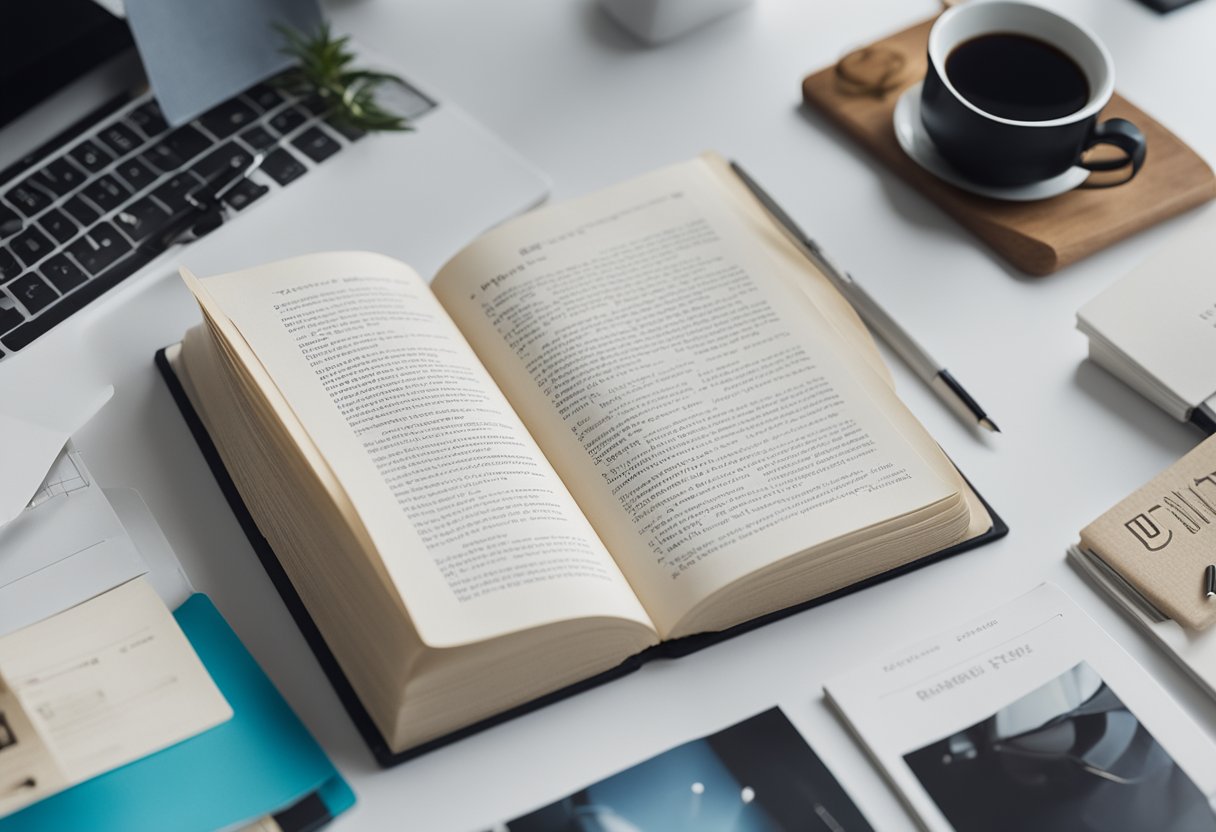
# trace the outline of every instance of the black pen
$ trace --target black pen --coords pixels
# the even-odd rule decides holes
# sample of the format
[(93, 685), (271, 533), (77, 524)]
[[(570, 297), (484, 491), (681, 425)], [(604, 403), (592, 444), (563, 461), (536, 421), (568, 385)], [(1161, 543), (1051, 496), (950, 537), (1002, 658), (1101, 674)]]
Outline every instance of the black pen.
[(973, 421), (986, 430), (1000, 432), (998, 427), (952, 375), (929, 355), (847, 272), (837, 267), (820, 248), (772, 198), (733, 160), (730, 167), (771, 216), (788, 234), (813, 264), (826, 275), (851, 304), (858, 314), (953, 411), (966, 421)]

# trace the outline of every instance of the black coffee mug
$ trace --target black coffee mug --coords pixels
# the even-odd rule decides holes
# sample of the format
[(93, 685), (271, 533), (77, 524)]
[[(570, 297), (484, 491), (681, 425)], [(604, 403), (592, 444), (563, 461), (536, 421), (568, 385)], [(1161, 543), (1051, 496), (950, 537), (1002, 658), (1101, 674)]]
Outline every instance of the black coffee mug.
[[(1080, 25), (1042, 7), (1008, 0), (957, 5), (940, 16), (929, 33), (928, 68), (922, 89), (921, 110), (924, 127), (942, 156), (967, 178), (979, 184), (1001, 187), (1021, 186), (1047, 180), (1077, 166), (1104, 172), (1129, 167), (1128, 181), (1140, 170), (1146, 156), (1146, 141), (1140, 130), (1128, 120), (1116, 118), (1099, 123), (1098, 115), (1114, 93), (1114, 75), (1112, 58), (1097, 37)], [(1078, 70), (1084, 75), (1089, 95), (1074, 112), (1042, 120), (1019, 120), (990, 113), (962, 95), (947, 72), (947, 60), (957, 48), (978, 38), (994, 35), (1019, 35), (1059, 51), (1074, 73)], [(1099, 144), (1111, 144), (1124, 152), (1124, 159), (1083, 161), (1084, 153)], [(982, 50), (983, 41), (972, 46)]]

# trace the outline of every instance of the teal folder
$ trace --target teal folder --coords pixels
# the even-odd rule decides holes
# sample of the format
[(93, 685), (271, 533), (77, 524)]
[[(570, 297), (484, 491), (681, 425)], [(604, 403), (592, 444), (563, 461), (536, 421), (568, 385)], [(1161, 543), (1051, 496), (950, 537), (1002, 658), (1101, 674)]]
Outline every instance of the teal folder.
[(86, 829), (96, 832), (212, 832), (273, 814), (284, 832), (312, 832), (355, 803), (354, 793), (207, 597), (196, 593), (175, 612), (174, 616), (235, 713), (231, 720), (171, 747), (83, 783), (0, 820), (0, 832), (39, 832)]

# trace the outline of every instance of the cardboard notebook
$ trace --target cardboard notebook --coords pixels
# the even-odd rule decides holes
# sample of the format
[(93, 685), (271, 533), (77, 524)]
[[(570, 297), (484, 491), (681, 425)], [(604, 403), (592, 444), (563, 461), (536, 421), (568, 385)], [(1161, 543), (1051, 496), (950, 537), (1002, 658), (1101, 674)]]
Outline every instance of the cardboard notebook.
[(389, 765), (630, 671), (653, 658), (680, 656), (829, 598), (1002, 536), (1007, 531), (898, 399), (873, 342), (853, 311), (776, 227), (720, 158), (705, 157), (509, 222), (473, 241), (427, 284), (403, 263), (355, 252), (314, 255), (204, 280), (185, 275), (206, 319), (157, 362), (228, 500), (379, 762)]
[(923, 79), (927, 65), (927, 39), (933, 20), (926, 21), (869, 46), (872, 69), (888, 68), (889, 75), (880, 71), (873, 79), (886, 93), (864, 94), (864, 77), (844, 81), (834, 65), (813, 73), (801, 82), (804, 101), (830, 119), (883, 163), (1019, 269), (1033, 275), (1047, 275), (1151, 226), (1216, 197), (1216, 178), (1207, 163), (1160, 123), (1116, 93), (1099, 118), (1123, 117), (1137, 125), (1147, 138), (1147, 157), (1142, 169), (1133, 181), (1112, 188), (1079, 188), (1049, 199), (1031, 202), (1002, 201), (972, 194), (940, 180), (908, 157), (899, 145), (893, 127), (893, 113), (902, 91)]
[(1211, 696), (1216, 698), (1216, 598), (1207, 597), (1209, 572), (1216, 546), (1216, 438), (1210, 437), (1081, 530), (1080, 540), (1068, 549), (1068, 560), (1186, 671)]

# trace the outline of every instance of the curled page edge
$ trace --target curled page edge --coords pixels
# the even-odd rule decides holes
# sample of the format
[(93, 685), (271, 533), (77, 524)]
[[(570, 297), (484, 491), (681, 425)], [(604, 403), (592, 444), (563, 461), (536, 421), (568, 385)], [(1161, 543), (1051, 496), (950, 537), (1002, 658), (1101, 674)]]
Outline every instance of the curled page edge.
[(90, 421), (113, 396), (114, 388), (109, 384), (95, 392), (81, 397), (52, 420), (53, 424), (33, 420), (27, 415), (0, 412), (0, 425), (8, 441), (8, 447), (19, 451), (15, 463), (6, 461), (5, 477), (0, 482), (0, 528), (20, 514), (35, 495), (52, 467), (74, 433)]

